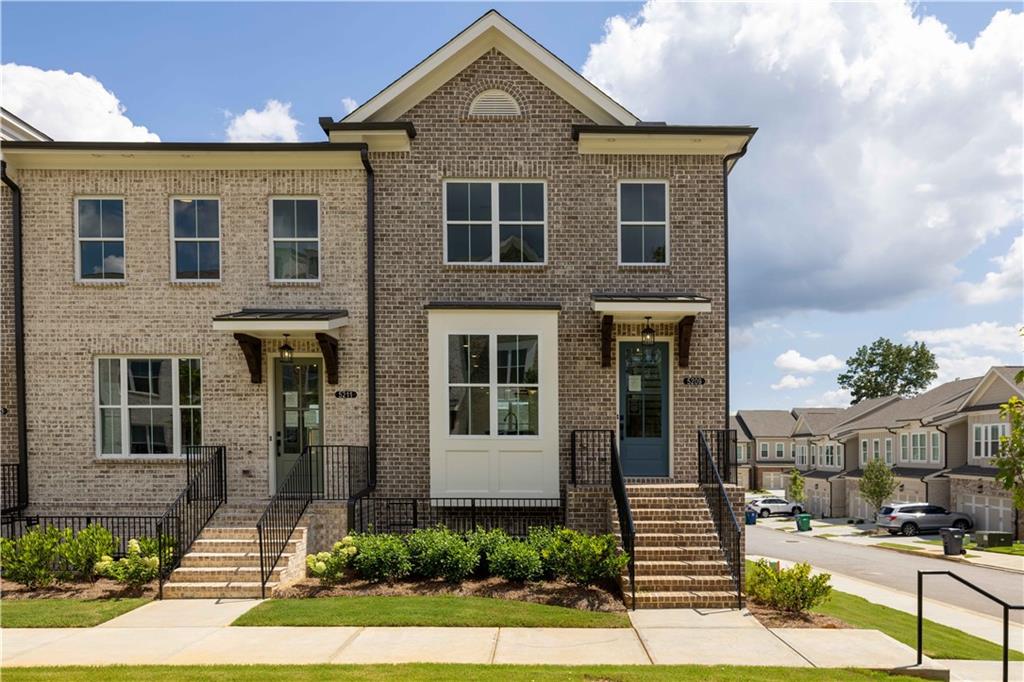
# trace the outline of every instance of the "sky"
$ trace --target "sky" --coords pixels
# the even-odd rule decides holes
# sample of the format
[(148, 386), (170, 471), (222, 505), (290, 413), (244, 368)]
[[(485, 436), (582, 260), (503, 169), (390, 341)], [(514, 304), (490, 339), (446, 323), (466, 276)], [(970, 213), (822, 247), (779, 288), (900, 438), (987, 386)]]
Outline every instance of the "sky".
[(1024, 235), (1022, 231), (1024, 139), (1024, 10), (1021, 3), (661, 3), (130, 3), (5, 3), (0, 8), (0, 103), (57, 139), (200, 141), (322, 140), (318, 116), (341, 117), (421, 60), (492, 6), (643, 119), (686, 124), (751, 124), (760, 129), (730, 179), (731, 406), (734, 410), (847, 404), (850, 396), (837, 387), (836, 377), (856, 348), (884, 336), (899, 342), (924, 341), (937, 354), (940, 381), (981, 374), (990, 364), (1022, 364), (1020, 327), (1024, 322)]

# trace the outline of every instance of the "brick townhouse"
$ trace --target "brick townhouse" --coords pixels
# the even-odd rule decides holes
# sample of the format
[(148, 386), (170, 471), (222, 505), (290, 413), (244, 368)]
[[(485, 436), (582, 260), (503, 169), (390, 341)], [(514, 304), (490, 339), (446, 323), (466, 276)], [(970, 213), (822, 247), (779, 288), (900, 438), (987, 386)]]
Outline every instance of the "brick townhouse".
[[(320, 118), (327, 141), (289, 144), (5, 142), (4, 234), (20, 231), (20, 276), (24, 370), (22, 414), (5, 378), (4, 463), (20, 462), (18, 515), (159, 512), (206, 466), (201, 446), (214, 446), (225, 463), (213, 525), (258, 523), (307, 475), (311, 504), (301, 509), (310, 547), (328, 542), (345, 529), (403, 530), (430, 522), (496, 524), (518, 531), (546, 519), (588, 530), (617, 532), (634, 560), (637, 605), (720, 604), (734, 598), (741, 570), (742, 530), (731, 515), (713, 515), (707, 502), (725, 496), (725, 511), (741, 508), (728, 406), (727, 181), (756, 130), (747, 126), (685, 126), (641, 121), (493, 10), (342, 119)], [(5, 320), (19, 304), (7, 277), (3, 296)], [(22, 214), (12, 220), (16, 192)]]

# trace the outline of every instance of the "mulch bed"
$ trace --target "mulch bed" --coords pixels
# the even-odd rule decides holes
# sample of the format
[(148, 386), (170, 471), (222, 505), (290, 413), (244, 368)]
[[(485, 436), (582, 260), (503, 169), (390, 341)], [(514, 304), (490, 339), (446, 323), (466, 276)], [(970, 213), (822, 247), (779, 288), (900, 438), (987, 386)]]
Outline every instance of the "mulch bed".
[(136, 590), (109, 579), (99, 579), (95, 582), (59, 583), (46, 588), (30, 589), (21, 584), (5, 580), (0, 583), (0, 598), (5, 600), (48, 599), (98, 599), (148, 597), (157, 597), (157, 583), (153, 582)]
[(499, 578), (473, 579), (454, 584), (439, 580), (418, 580), (398, 581), (392, 584), (368, 582), (351, 576), (337, 585), (321, 586), (318, 580), (307, 578), (274, 593), (275, 598), (339, 597), (348, 596), (464, 596), (498, 598), (572, 608), (580, 610), (607, 612), (622, 612), (626, 610), (616, 586), (612, 584), (584, 587), (561, 581), (548, 581), (524, 584), (512, 583)]
[(851, 627), (843, 621), (827, 615), (817, 613), (795, 614), (780, 611), (753, 601), (748, 601), (747, 607), (751, 614), (763, 625), (770, 628), (807, 628), (846, 629)]

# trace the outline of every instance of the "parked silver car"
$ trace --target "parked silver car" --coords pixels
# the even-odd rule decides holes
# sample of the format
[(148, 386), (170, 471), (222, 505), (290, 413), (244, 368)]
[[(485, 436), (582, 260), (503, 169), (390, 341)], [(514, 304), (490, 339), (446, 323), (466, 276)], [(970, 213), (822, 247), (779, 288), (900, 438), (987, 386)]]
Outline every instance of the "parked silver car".
[(751, 501), (746, 508), (755, 512), (762, 518), (767, 518), (773, 514), (785, 514), (790, 515), (803, 513), (804, 509), (802, 504), (788, 501), (778, 497), (766, 497)]
[(906, 536), (914, 536), (923, 531), (929, 531), (952, 527), (966, 531), (973, 527), (973, 518), (968, 514), (949, 511), (941, 506), (919, 503), (897, 503), (888, 504), (880, 508), (876, 518), (877, 527), (888, 531), (893, 535), (901, 533)]

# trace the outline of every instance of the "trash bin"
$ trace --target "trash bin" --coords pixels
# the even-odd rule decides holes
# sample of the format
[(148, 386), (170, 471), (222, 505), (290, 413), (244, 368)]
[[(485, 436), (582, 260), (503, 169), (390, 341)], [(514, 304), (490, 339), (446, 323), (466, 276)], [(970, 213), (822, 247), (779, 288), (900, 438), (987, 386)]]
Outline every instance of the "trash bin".
[(795, 515), (797, 531), (811, 531), (811, 515), (807, 514), (799, 514)]
[(959, 556), (965, 553), (963, 549), (963, 540), (965, 533), (963, 530), (952, 528), (943, 528), (939, 530), (943, 543), (944, 554), (948, 556)]
[(749, 509), (745, 511), (745, 517), (746, 525), (756, 525), (758, 514), (754, 511)]

